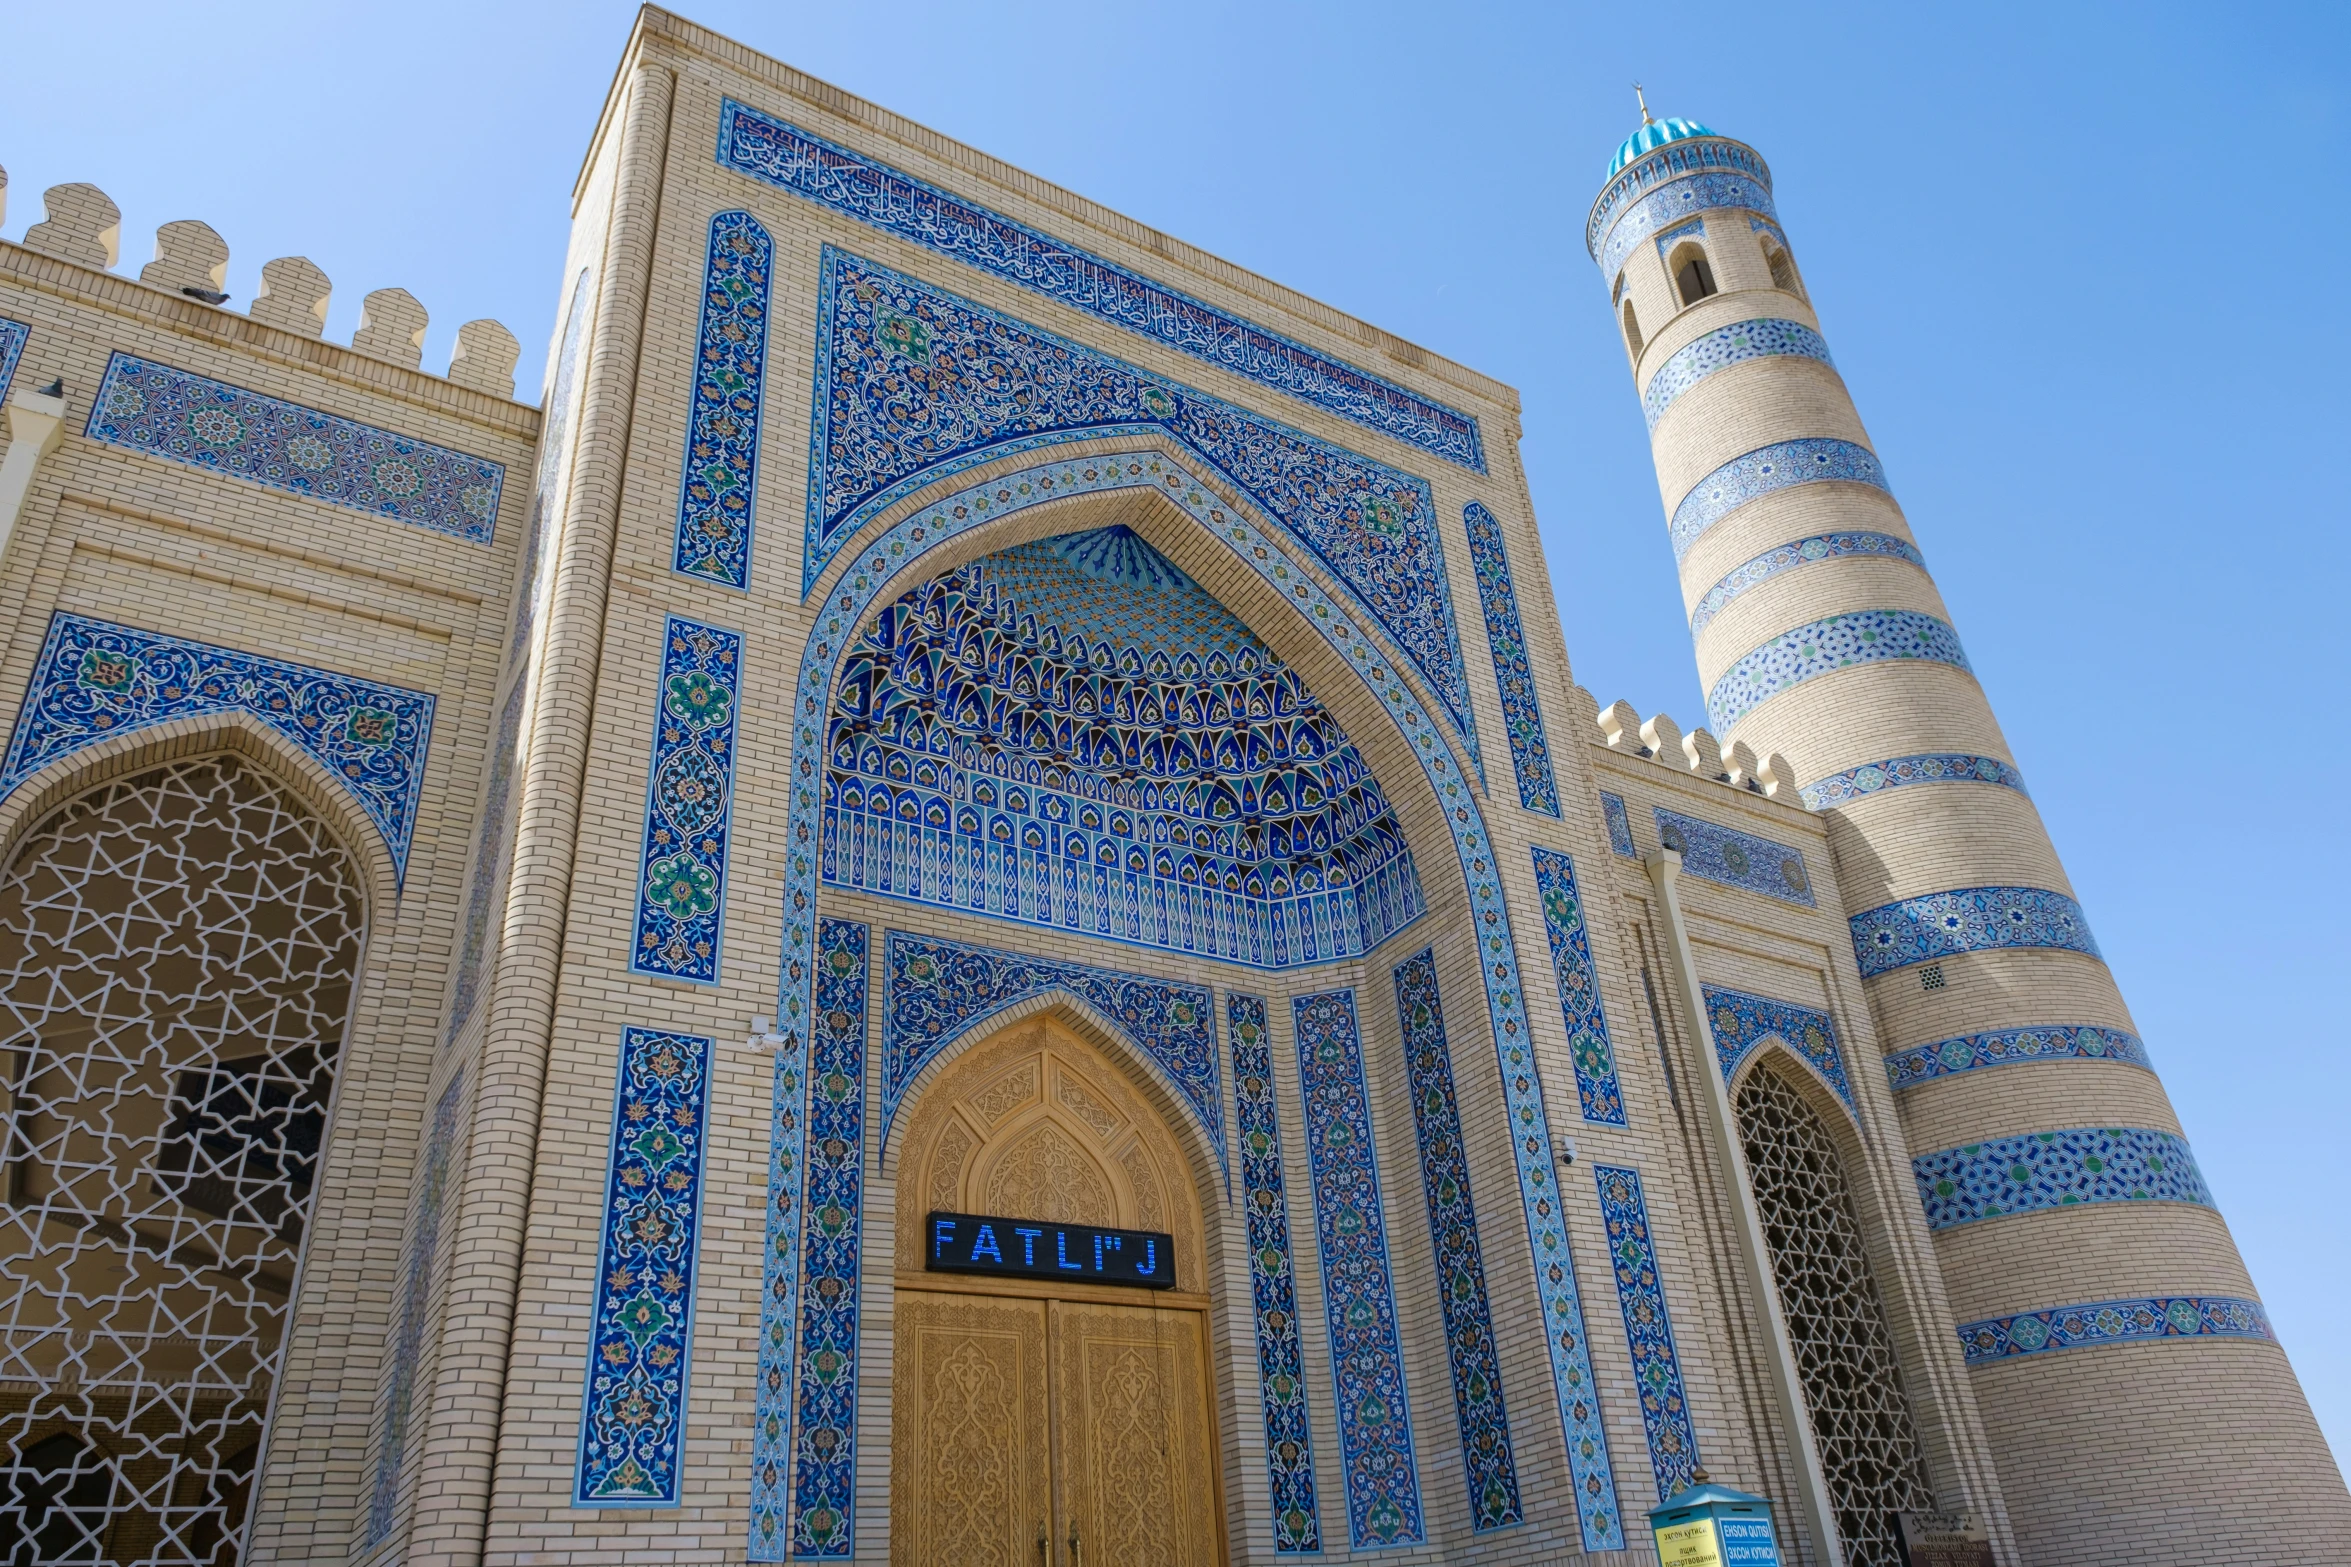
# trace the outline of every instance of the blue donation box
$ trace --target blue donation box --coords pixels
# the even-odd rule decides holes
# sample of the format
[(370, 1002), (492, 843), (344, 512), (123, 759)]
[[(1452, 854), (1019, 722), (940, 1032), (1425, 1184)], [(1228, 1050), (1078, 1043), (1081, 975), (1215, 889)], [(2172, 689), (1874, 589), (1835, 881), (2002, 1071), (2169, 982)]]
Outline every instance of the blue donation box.
[(1711, 1483), (1701, 1483), (1676, 1494), (1648, 1513), (1661, 1567), (1781, 1567), (1769, 1500)]

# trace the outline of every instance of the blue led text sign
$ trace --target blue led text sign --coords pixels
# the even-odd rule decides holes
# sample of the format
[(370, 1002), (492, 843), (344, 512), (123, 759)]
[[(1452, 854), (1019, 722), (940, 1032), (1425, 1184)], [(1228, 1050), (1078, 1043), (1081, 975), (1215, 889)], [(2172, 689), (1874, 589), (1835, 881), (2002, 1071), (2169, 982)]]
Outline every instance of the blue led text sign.
[(1013, 1218), (934, 1212), (927, 1217), (927, 1269), (931, 1271), (1007, 1275), (1161, 1289), (1174, 1287), (1172, 1236), (1167, 1234)]

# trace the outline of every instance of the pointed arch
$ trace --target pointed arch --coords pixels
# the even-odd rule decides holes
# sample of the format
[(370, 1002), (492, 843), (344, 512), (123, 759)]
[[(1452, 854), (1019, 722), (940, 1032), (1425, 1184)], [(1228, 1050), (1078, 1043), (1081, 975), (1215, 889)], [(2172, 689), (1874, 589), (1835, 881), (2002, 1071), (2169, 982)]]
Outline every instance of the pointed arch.
[[(1477, 941), (1498, 1070), (1515, 1136), (1512, 1146), (1549, 1360), (1563, 1445), (1575, 1452), (1579, 1408), (1590, 1401), (1584, 1325), (1559, 1197), (1559, 1177), (1508, 913), (1476, 786), (1403, 659), (1370, 617), (1334, 594), (1302, 563), (1311, 556), (1278, 522), (1239, 499), (1239, 487), (1162, 428), (1148, 428), (1086, 452), (1063, 447), (1050, 461), (1006, 471), (894, 511), (897, 521), (861, 535), (822, 587), (794, 691), (774, 1120), (756, 1421), (788, 1432), (795, 1338), (803, 1093), (813, 1001), (818, 832), (825, 717), (844, 652), (874, 607), (948, 566), (1022, 538), (1066, 530), (1047, 516), (1016, 529), (997, 526), (1025, 512), (1076, 496), (1155, 496), (1190, 522), (1179, 531), (1141, 513), (1133, 525), (1184, 569), (1218, 582), (1220, 598), (1252, 624), (1277, 601), (1322, 644), (1321, 656), (1298, 660), (1327, 703), (1375, 711), (1415, 758), (1457, 854)], [(1576, 1467), (1586, 1549), (1624, 1549), (1625, 1532), (1604, 1457)], [(787, 1464), (753, 1466), (753, 1516), (781, 1510)]]

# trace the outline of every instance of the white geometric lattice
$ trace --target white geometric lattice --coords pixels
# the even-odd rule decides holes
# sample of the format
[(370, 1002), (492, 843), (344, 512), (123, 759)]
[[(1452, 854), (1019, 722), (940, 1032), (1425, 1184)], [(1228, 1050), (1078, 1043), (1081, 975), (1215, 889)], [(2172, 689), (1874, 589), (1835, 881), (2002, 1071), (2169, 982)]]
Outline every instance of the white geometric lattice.
[(362, 905), (355, 869), (323, 825), (250, 765), (222, 755), (173, 764), (95, 788), (36, 827), (0, 881), (0, 1300), (0, 1563), (230, 1564), (236, 1561), (316, 1175), (325, 1117), (360, 953)]
[(1776, 1278), (1848, 1567), (1901, 1567), (1903, 1560), (1893, 1513), (1932, 1508), (1919, 1442), (1838, 1153), (1821, 1121), (1799, 1091), (1766, 1064), (1758, 1067), (1739, 1091), (1737, 1108), (1753, 1189), (1773, 1256)]

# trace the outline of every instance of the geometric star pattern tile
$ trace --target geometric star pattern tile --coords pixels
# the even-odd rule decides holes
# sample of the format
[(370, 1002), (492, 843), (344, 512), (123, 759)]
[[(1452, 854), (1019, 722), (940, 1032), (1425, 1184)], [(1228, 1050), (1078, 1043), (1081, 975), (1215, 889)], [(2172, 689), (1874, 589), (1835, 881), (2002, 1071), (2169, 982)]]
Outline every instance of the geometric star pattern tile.
[(2072, 951), (2103, 960), (2078, 903), (2055, 891), (2024, 887), (1978, 887), (1922, 895), (1860, 913), (1849, 920), (1860, 974), (1865, 978), (1940, 958), (1976, 951), (2010, 948), (2047, 948)]
[(1404, 1368), (1365, 1077), (1352, 991), (1341, 990), (1293, 998), (1294, 1023), (1348, 1511), (1351, 1546), (1358, 1550), (1423, 1543), (1425, 1535)]
[(491, 542), (505, 472), (504, 465), (118, 352), (111, 357), (84, 431), (88, 438), (375, 516), (392, 518), (485, 546)]
[(2275, 1332), (2260, 1301), (2232, 1297), (2182, 1296), (2121, 1299), (2050, 1308), (1966, 1323), (1957, 1328), (1966, 1364), (1975, 1366), (2074, 1348), (2171, 1339), (2226, 1337), (2277, 1341)]
[(1914, 1173), (1930, 1229), (1939, 1230), (1976, 1221), (2055, 1207), (2104, 1202), (2169, 1201), (2212, 1206), (2212, 1197), (2184, 1140), (2174, 1134), (2145, 1128), (2079, 1128), (2017, 1136), (1935, 1152), (1913, 1159)]
[(1522, 1515), (1461, 1125), (1432, 949), (1425, 949), (1394, 968), (1393, 977), (1428, 1214), (1474, 1532), (1518, 1524)]
[(2152, 1070), (2144, 1044), (2134, 1035), (2122, 1029), (2084, 1025), (2045, 1025), (1958, 1036), (1891, 1053), (1884, 1058), (1891, 1085), (1896, 1091), (1953, 1074), (2020, 1062), (2067, 1060), (2116, 1061)]
[(1286, 1194), (1265, 1000), (1228, 991), (1227, 1017), (1235, 1077), (1244, 1210), (1246, 1218), (1274, 1545), (1276, 1554), (1320, 1554), (1321, 1537)]
[(1633, 1168), (1595, 1165), (1594, 1173), (1637, 1384), (1658, 1495), (1661, 1500), (1690, 1487), (1700, 1460), (1661, 1282), (1639, 1173)]
[(728, 98), (722, 104), (717, 154), (719, 164), (1113, 324), (1480, 473), (1486, 471), (1476, 419), (1158, 282)]
[(747, 212), (728, 211), (711, 219), (699, 332), (699, 350), (689, 413), (672, 570), (736, 588), (748, 587), (754, 518), (773, 240)]
[(573, 1498), (575, 1506), (678, 1506), (702, 1191), (711, 1039), (630, 1026), (621, 1043), (589, 1358)]

